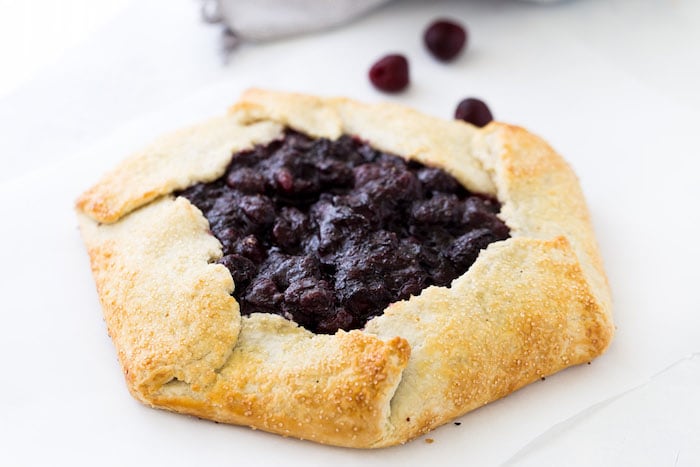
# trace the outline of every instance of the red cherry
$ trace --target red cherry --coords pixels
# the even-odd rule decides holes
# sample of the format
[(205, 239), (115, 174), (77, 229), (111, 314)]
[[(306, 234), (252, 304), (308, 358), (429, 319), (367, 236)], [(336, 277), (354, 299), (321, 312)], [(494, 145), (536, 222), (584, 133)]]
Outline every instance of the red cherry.
[(455, 111), (455, 119), (463, 120), (478, 127), (483, 127), (493, 120), (492, 114), (487, 105), (481, 100), (474, 98), (468, 98), (461, 101), (458, 105)]
[(409, 83), (409, 67), (408, 60), (403, 55), (397, 54), (392, 54), (384, 57), (377, 61), (369, 70), (369, 78), (373, 85), (378, 89), (385, 92), (398, 92), (406, 88)]
[(462, 51), (467, 41), (467, 32), (463, 26), (451, 20), (443, 19), (439, 19), (430, 24), (424, 34), (424, 42), (429, 51), (438, 59), (442, 61), (451, 61)]

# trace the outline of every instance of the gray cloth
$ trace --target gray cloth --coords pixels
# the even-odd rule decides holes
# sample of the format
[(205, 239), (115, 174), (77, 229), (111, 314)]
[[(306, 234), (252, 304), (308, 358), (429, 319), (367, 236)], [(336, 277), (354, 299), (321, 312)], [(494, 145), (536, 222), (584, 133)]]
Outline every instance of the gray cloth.
[(330, 28), (351, 20), (391, 0), (213, 0), (205, 0), (203, 4), (203, 16), (210, 22), (223, 22), (237, 39), (252, 41), (263, 41)]
[[(206, 21), (223, 23), (231, 36), (233, 46), (237, 40), (252, 41), (263, 41), (326, 29), (345, 23), (366, 13), (392, 0), (202, 0), (202, 14)], [(524, 0), (539, 3), (553, 3), (561, 0)]]

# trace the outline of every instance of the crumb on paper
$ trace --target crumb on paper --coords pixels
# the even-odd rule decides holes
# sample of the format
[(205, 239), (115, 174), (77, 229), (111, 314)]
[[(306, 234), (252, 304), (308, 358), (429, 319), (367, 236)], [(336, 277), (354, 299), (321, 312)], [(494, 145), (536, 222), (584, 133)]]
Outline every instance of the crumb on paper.
[(434, 441), (434, 439), (432, 438), (426, 438), (425, 441), (427, 444), (432, 444)]

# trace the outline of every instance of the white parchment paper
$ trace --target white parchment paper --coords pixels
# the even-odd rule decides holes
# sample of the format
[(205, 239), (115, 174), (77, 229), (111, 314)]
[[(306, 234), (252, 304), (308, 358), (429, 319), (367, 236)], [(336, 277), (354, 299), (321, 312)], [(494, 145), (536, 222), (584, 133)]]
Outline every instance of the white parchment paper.
[[(165, 58), (133, 50), (131, 68), (115, 64), (118, 38), (109, 38), (111, 57), (89, 48), (90, 64), (72, 56), (69, 67), (52, 71), (24, 91), (0, 103), (4, 131), (0, 138), (3, 181), (0, 188), (0, 284), (2, 300), (0, 343), (3, 365), (0, 388), (2, 463), (9, 465), (141, 465), (147, 463), (177, 465), (452, 465), (495, 465), (572, 460), (570, 432), (598, 445), (609, 439), (624, 447), (625, 430), (656, 422), (661, 412), (693, 414), (689, 390), (697, 385), (696, 363), (682, 363), (683, 373), (670, 372), (660, 387), (658, 373), (700, 351), (700, 303), (697, 292), (700, 230), (697, 135), (700, 112), (687, 92), (695, 84), (693, 62), (678, 61), (677, 68), (687, 72), (671, 79), (647, 67), (647, 61), (668, 59), (646, 42), (647, 56), (638, 51), (641, 31), (662, 31), (652, 38), (684, 51), (697, 33), (689, 21), (698, 10), (690, 3), (655, 11), (652, 2), (591, 2), (564, 3), (543, 12), (542, 7), (483, 2), (412, 3), (410, 8), (384, 9), (348, 28), (317, 36), (240, 49), (228, 67), (220, 68), (214, 56), (201, 57), (202, 43), (190, 50), (187, 41)], [(421, 439), (401, 447), (369, 452), (327, 447), (148, 409), (128, 396), (104, 323), (71, 205), (76, 196), (122, 157), (164, 132), (222, 112), (249, 86), (347, 96), (367, 100), (391, 99), (449, 119), (458, 99), (472, 95), (487, 100), (498, 119), (520, 124), (545, 137), (575, 168), (587, 197), (613, 291), (617, 334), (609, 352), (589, 365), (573, 368), (531, 385), (431, 433), (432, 445)], [(470, 24), (473, 39), (468, 53), (447, 68), (424, 53), (414, 31), (445, 10)], [(411, 56), (412, 86), (400, 96), (380, 96), (367, 82), (365, 72), (377, 54), (398, 49)], [(632, 465), (647, 465), (679, 446), (679, 465), (698, 465), (698, 454), (661, 436), (656, 443), (623, 452)], [(698, 439), (698, 426), (682, 418), (664, 425)], [(634, 416), (638, 423), (621, 425), (611, 421)], [(177, 39), (155, 39), (163, 47)], [(635, 439), (651, 440), (637, 430)], [(592, 459), (617, 460), (613, 454)]]

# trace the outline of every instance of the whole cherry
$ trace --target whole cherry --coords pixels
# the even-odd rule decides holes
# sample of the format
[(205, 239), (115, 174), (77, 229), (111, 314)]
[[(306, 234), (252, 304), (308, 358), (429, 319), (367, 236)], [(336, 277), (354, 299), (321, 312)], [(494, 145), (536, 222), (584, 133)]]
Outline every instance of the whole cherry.
[(474, 98), (466, 98), (461, 101), (456, 108), (454, 118), (465, 121), (479, 127), (483, 127), (493, 120), (493, 117), (491, 112), (487, 105), (481, 100)]
[(424, 41), (425, 45), (432, 55), (438, 59), (446, 62), (455, 59), (463, 49), (467, 42), (467, 31), (462, 25), (452, 20), (446, 19), (438, 19), (429, 25), (424, 34)]
[(393, 93), (401, 91), (407, 87), (409, 83), (409, 66), (408, 61), (405, 56), (398, 54), (391, 54), (385, 56), (377, 61), (369, 70), (369, 79), (376, 88), (382, 91)]

